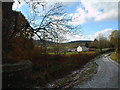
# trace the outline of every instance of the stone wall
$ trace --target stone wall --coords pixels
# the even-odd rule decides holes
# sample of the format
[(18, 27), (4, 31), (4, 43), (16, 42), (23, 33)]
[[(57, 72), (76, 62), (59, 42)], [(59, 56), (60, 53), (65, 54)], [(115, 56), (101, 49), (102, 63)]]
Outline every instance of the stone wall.
[(30, 88), (31, 86), (32, 80), (31, 82), (32, 67), (32, 63), (29, 61), (23, 61), (25, 62), (21, 62), (14, 64), (4, 64), (2, 67), (2, 88)]

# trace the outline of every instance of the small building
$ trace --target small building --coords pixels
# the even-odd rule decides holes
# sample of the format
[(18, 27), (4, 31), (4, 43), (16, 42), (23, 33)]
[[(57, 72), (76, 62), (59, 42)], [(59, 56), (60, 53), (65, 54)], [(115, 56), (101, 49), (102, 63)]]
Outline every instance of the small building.
[(86, 51), (90, 50), (85, 46), (78, 46), (77, 48), (77, 52)]
[(95, 51), (97, 49), (93, 48), (89, 48), (89, 51)]
[(76, 50), (76, 48), (69, 48), (68, 47), (67, 52), (75, 52)]

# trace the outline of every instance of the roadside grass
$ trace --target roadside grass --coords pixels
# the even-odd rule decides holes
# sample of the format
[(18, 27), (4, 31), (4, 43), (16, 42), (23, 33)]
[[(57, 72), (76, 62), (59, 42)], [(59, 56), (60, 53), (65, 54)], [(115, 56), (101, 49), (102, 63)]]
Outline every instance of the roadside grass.
[(120, 63), (120, 53), (114, 53), (116, 52), (112, 53), (110, 57), (111, 57), (111, 59), (116, 61), (116, 62)]
[(67, 52), (66, 55), (78, 54), (77, 51), (75, 52)]
[(95, 73), (95, 71), (98, 65), (95, 63), (92, 65), (91, 66), (86, 72), (86, 74), (90, 75), (91, 74)]
[(92, 61), (92, 63), (89, 68), (88, 68), (82, 73), (81, 74), (79, 79), (81, 84), (82, 84), (86, 81), (90, 79), (91, 79), (92, 76), (97, 73), (97, 71), (98, 63), (97, 65), (94, 61), (94, 64)]

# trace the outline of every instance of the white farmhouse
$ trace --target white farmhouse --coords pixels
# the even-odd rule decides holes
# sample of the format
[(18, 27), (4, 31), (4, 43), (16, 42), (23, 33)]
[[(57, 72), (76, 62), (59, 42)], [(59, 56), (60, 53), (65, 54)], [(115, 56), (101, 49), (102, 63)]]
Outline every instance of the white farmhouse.
[(86, 51), (90, 50), (85, 46), (78, 46), (77, 48), (77, 52)]

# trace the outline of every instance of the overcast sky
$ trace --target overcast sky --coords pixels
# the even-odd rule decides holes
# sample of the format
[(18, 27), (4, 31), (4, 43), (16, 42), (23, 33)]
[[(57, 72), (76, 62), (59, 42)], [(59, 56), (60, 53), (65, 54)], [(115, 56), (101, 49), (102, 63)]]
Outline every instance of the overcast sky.
[[(63, 3), (66, 7), (67, 15), (72, 17), (72, 19), (69, 23), (69, 24), (74, 25), (81, 25), (82, 29), (81, 27), (80, 33), (79, 31), (76, 35), (66, 35), (66, 37), (70, 40), (68, 41), (81, 40), (94, 40), (97, 36), (101, 34), (106, 37), (110, 35), (113, 30), (118, 30), (118, 1), (120, 0), (112, 0), (112, 3), (111, 0), (106, 0), (106, 2), (103, 0), (99, 1), (101, 0), (75, 0), (72, 2), (74, 0), (58, 0), (59, 2), (62, 1)], [(27, 13), (31, 11), (30, 10), (28, 6), (24, 3), (18, 4), (18, 2), (15, 2), (13, 5), (13, 10), (20, 11), (24, 14), (27, 19)], [(55, 1), (53, 0), (46, 0), (50, 3), (52, 3)]]

